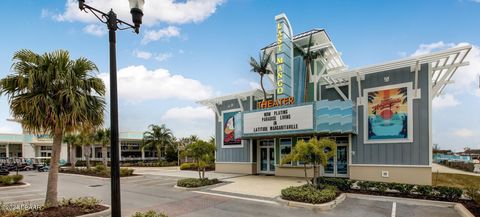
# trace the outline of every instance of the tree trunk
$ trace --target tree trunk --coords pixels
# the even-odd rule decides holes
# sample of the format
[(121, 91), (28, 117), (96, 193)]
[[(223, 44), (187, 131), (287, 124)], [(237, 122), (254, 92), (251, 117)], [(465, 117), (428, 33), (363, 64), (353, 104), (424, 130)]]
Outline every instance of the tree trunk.
[(71, 151), (70, 145), (69, 147), (67, 143), (67, 163), (70, 163), (71, 165), (71, 153), (70, 155)]
[(313, 182), (314, 186), (317, 186), (317, 179), (319, 174), (317, 173), (319, 173), (318, 169), (318, 165), (316, 164), (314, 164), (313, 169), (314, 169), (314, 173)]
[(75, 169), (75, 165), (77, 160), (76, 159), (76, 149), (75, 144), (74, 146), (73, 144), (69, 146), (70, 151), (69, 155), (70, 153), (70, 157), (71, 169)]
[(157, 153), (158, 161), (160, 162), (162, 158), (162, 156), (161, 153), (162, 155), (161, 148), (162, 147), (157, 147)]
[(260, 83), (264, 96), (264, 100), (268, 99), (267, 98), (266, 91), (265, 91), (263, 83), (263, 79), (264, 75), (262, 74), (260, 77)]
[(202, 173), (202, 177), (204, 180), (205, 176), (205, 173), (206, 167), (203, 167)]
[(84, 154), (86, 162), (86, 165), (87, 169), (91, 169), (90, 159), (91, 149), (90, 145), (85, 145), (84, 148), (85, 153)]
[(307, 174), (307, 166), (305, 162), (304, 163), (304, 169), (305, 179), (308, 185), (310, 184)]
[(50, 207), (58, 207), (58, 193), (57, 189), (58, 183), (59, 159), (60, 159), (61, 146), (63, 134), (63, 129), (56, 128), (54, 132), (51, 158), (47, 186), (47, 190), (46, 195), (45, 206)]
[(103, 145), (102, 148), (102, 158), (103, 164), (106, 168), (108, 165), (108, 161), (107, 157), (108, 153), (107, 154), (107, 149), (106, 145)]
[(200, 163), (198, 159), (197, 161), (197, 168), (200, 180), (201, 179), (202, 179), (200, 167)]

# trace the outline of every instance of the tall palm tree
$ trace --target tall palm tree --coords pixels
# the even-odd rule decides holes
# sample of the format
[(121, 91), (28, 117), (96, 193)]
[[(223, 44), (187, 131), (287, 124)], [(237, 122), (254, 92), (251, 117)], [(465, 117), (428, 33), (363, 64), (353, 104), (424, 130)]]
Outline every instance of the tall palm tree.
[(162, 152), (166, 152), (166, 148), (168, 145), (172, 145), (173, 141), (173, 134), (171, 130), (165, 126), (165, 124), (159, 125), (161, 126), (152, 124), (149, 127), (150, 130), (143, 133), (142, 149), (149, 148), (156, 148), (158, 160), (161, 161), (162, 159)]
[(107, 159), (108, 151), (107, 153), (108, 144), (110, 144), (110, 129), (99, 129), (95, 132), (94, 139), (96, 143), (100, 143), (102, 146), (102, 161), (105, 167), (106, 166), (108, 165), (108, 157)]
[(269, 68), (271, 56), (273, 52), (274, 51), (270, 51), (267, 55), (264, 50), (264, 52), (259, 55), (259, 57), (258, 62), (255, 58), (251, 57), (249, 62), (251, 69), (252, 72), (255, 72), (259, 74), (260, 78), (260, 83), (262, 90), (264, 94), (264, 100), (266, 100), (267, 96), (263, 83), (263, 78), (264, 76), (269, 74), (273, 74), (273, 71)]
[(78, 134), (66, 134), (63, 139), (63, 142), (67, 144), (68, 146), (70, 160), (71, 168), (74, 169), (77, 161), (76, 156), (76, 147), (81, 145), (80, 142), (80, 138)]
[(45, 204), (47, 206), (54, 207), (58, 206), (57, 192), (60, 151), (64, 133), (72, 133), (85, 127), (95, 127), (103, 124), (103, 120), (105, 104), (104, 98), (105, 92), (105, 86), (102, 80), (91, 73), (98, 70), (95, 64), (87, 59), (81, 58), (72, 61), (68, 51), (60, 50), (39, 55), (29, 50), (21, 50), (14, 53), (12, 67), (13, 73), (0, 80), (0, 94), (5, 94), (8, 98), (13, 117), (20, 120), (22, 125), (27, 131), (38, 134), (47, 133), (53, 137), (53, 141)]
[(308, 86), (310, 82), (310, 71), (312, 66), (312, 62), (320, 56), (320, 52), (316, 51), (311, 51), (312, 41), (312, 35), (310, 35), (307, 51), (305, 52), (302, 47), (297, 46), (299, 45), (294, 44), (295, 48), (299, 51), (301, 56), (302, 56), (306, 69), (305, 86), (304, 89), (304, 102), (306, 102), (308, 98)]

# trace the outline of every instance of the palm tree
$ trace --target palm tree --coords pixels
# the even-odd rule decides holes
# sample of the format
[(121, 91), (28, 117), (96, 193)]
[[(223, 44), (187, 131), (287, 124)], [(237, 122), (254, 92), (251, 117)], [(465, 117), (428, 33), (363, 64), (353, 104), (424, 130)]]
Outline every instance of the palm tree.
[(94, 139), (96, 143), (100, 143), (102, 146), (102, 161), (105, 167), (106, 166), (108, 165), (108, 160), (107, 155), (108, 155), (107, 151), (108, 145), (110, 142), (110, 129), (100, 129), (95, 132)]
[(83, 154), (85, 158), (86, 164), (86, 166), (88, 170), (91, 169), (91, 164), (92, 148), (92, 144), (94, 144), (96, 142), (94, 137), (95, 135), (93, 129), (89, 128), (86, 128), (82, 130), (79, 135), (80, 137), (80, 141), (82, 145), (83, 149)]
[(267, 54), (266, 55), (265, 51), (259, 55), (259, 57), (258, 62), (255, 58), (251, 57), (249, 62), (251, 69), (252, 72), (257, 72), (260, 76), (260, 83), (262, 90), (264, 94), (264, 100), (266, 100), (267, 96), (263, 83), (263, 78), (264, 76), (269, 74), (273, 74), (273, 71), (269, 68), (271, 56), (273, 52), (274, 51), (272, 51)]
[(69, 153), (71, 168), (74, 169), (77, 161), (76, 156), (76, 147), (80, 145), (80, 138), (78, 134), (66, 134), (63, 139), (63, 142), (67, 144), (68, 145)]
[(60, 152), (64, 133), (72, 133), (85, 127), (95, 127), (103, 124), (105, 102), (103, 97), (105, 93), (105, 86), (102, 80), (91, 73), (98, 70), (95, 64), (87, 59), (83, 58), (71, 60), (68, 51), (60, 50), (40, 55), (28, 50), (21, 50), (14, 53), (12, 69), (15, 72), (0, 80), (0, 94), (5, 94), (8, 98), (13, 117), (20, 120), (24, 129), (30, 132), (38, 134), (48, 133), (53, 137), (53, 141), (45, 204), (48, 207), (58, 207), (57, 190)]
[(165, 124), (159, 125), (161, 126), (153, 124), (149, 126), (150, 131), (147, 131), (143, 133), (142, 149), (149, 148), (156, 148), (157, 152), (158, 160), (161, 161), (162, 159), (162, 151), (165, 152), (168, 145), (172, 145), (173, 141), (173, 134), (171, 130), (165, 126)]
[(297, 49), (302, 57), (304, 61), (306, 68), (305, 86), (304, 91), (304, 100), (306, 103), (308, 96), (308, 86), (310, 82), (310, 76), (311, 64), (314, 60), (318, 58), (320, 54), (318, 51), (311, 51), (312, 41), (312, 35), (310, 35), (307, 51), (305, 52), (302, 48), (295, 44), (294, 44)]

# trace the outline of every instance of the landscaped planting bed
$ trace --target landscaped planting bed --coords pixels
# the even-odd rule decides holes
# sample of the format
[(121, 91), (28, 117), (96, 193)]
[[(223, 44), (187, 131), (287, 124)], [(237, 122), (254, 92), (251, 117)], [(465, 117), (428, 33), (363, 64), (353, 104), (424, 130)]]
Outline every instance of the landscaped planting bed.
[(149, 211), (142, 213), (144, 212), (137, 212), (133, 215), (131, 216), (134, 217), (168, 217), (168, 215), (151, 210)]
[(187, 178), (185, 179), (181, 179), (177, 181), (177, 186), (181, 187), (190, 188), (194, 188), (206, 186), (220, 183), (222, 182), (215, 178), (213, 179), (203, 178), (205, 179), (191, 178)]
[(285, 200), (295, 201), (300, 202), (306, 203), (317, 204), (329, 202), (333, 200), (337, 197), (337, 189), (335, 186), (327, 185), (320, 185), (317, 187), (310, 185), (304, 185), (302, 186), (296, 186), (289, 187), (285, 189), (282, 189), (281, 194), (281, 198)]
[(155, 161), (151, 162), (125, 162), (121, 163), (121, 166), (124, 167), (162, 167), (177, 166), (177, 161), (172, 162), (162, 161)]
[[(317, 182), (321, 185), (333, 185), (343, 192), (385, 196), (432, 200), (453, 202), (462, 203), (474, 216), (480, 216), (480, 197), (479, 188), (467, 189), (464, 193), (464, 190), (460, 188), (444, 186), (416, 185), (409, 184), (391, 183), (367, 181), (360, 181), (338, 178), (334, 178), (320, 177)], [(462, 195), (472, 198), (474, 200), (463, 199)]]
[[(98, 177), (109, 178), (111, 173), (110, 168), (108, 168), (102, 165), (98, 165), (93, 168), (89, 169), (83, 169), (77, 168), (73, 169), (69, 168), (61, 168), (60, 171), (62, 173), (77, 174), (82, 175), (93, 176)], [(132, 169), (124, 168), (120, 168), (120, 176), (123, 177), (134, 176), (134, 173), (133, 175), (134, 170)]]
[(0, 176), (0, 188), (3, 187), (10, 186), (23, 185), (25, 184), (20, 181), (23, 180), (23, 176), (21, 175), (7, 175), (5, 176)]
[(108, 209), (108, 207), (101, 205), (99, 200), (89, 197), (83, 197), (85, 198), (71, 199), (65, 199), (61, 201), (58, 207), (46, 208), (42, 206), (27, 204), (0, 204), (0, 216), (5, 217), (73, 217), (93, 213), (100, 212)]

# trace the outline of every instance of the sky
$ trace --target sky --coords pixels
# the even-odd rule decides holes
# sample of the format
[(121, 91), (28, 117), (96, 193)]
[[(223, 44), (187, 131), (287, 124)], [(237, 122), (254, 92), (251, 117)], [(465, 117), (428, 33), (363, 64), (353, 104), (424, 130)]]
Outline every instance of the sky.
[[(289, 17), (295, 35), (315, 28), (325, 28), (348, 68), (355, 68), (419, 54), (423, 54), (468, 43), (474, 47), (467, 58), (471, 65), (458, 70), (452, 79), (456, 82), (448, 86), (440, 97), (433, 101), (433, 142), (439, 144), (441, 148), (459, 150), (465, 147), (480, 148), (480, 93), (479, 86), (480, 64), (480, 0), (444, 0), (364, 1), (346, 0), (342, 1), (292, 0), (146, 0), (144, 8), (144, 22), (138, 35), (129, 30), (117, 31), (117, 54), (120, 131), (144, 132), (150, 124), (165, 124), (172, 129), (177, 138), (194, 134), (204, 139), (214, 135), (214, 116), (212, 111), (197, 104), (197, 100), (259, 88), (259, 77), (250, 71), (248, 61), (250, 56), (258, 57), (259, 49), (275, 40), (275, 15), (283, 12)], [(3, 30), (0, 42), (0, 78), (11, 74), (12, 54), (19, 49), (28, 49), (40, 53), (63, 49), (68, 50), (73, 58), (85, 57), (96, 63), (99, 69), (97, 75), (108, 84), (109, 58), (107, 29), (91, 13), (79, 12), (76, 0), (2, 0), (2, 8), (9, 8), (0, 14)], [(112, 8), (124, 21), (130, 21), (128, 0), (87, 0), (87, 4), (106, 11)], [(5, 120), (10, 116), (8, 100), (5, 96), (0, 96), (0, 133), (21, 133), (19, 124)], [(107, 117), (105, 125), (110, 125)], [(110, 116), (107, 108), (106, 117)]]

